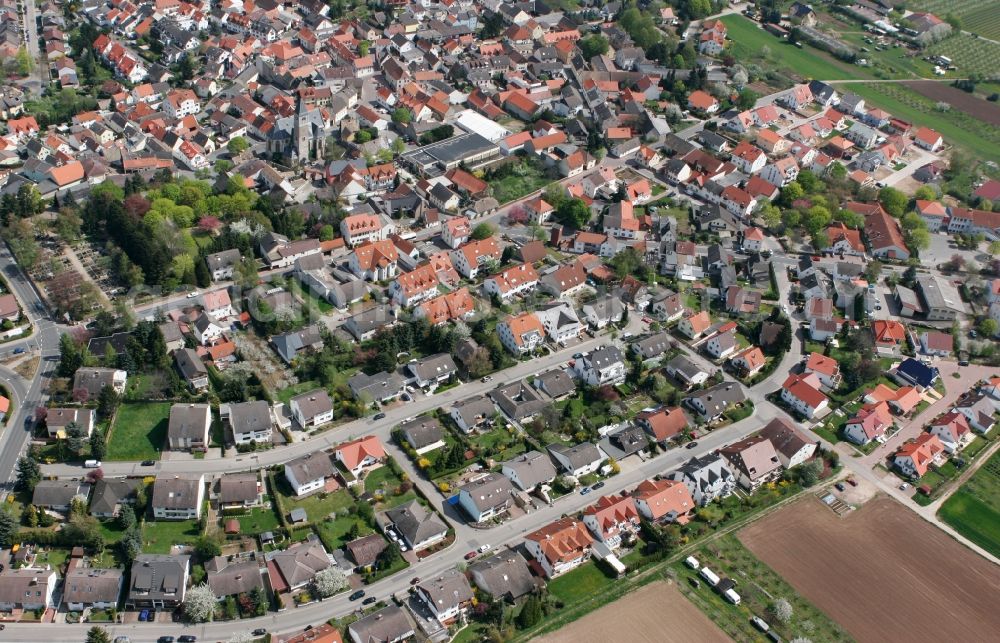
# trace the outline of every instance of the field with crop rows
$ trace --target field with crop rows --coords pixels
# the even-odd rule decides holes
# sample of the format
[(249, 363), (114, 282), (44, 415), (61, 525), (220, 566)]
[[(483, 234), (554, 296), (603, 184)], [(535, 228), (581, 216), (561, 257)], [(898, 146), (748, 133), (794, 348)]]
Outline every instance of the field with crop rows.
[(963, 29), (996, 40), (1000, 40), (1000, 8), (995, 0), (915, 0), (907, 6), (914, 11), (929, 11), (943, 18), (949, 13), (953, 14), (959, 18)]
[[(965, 77), (970, 73), (978, 73), (990, 78), (1000, 78), (1000, 44), (963, 34), (958, 34), (933, 45), (926, 50), (929, 54), (949, 56), (958, 69), (957, 73), (959, 77)], [(1000, 6), (993, 10), (1000, 16)]]
[(992, 160), (1000, 163), (1000, 129), (955, 109), (945, 112), (937, 111), (935, 102), (918, 94), (901, 84), (895, 83), (851, 83), (850, 88), (868, 101), (898, 117), (911, 122), (916, 126), (926, 126), (939, 132), (945, 139), (946, 143), (957, 145), (966, 149), (983, 160)]

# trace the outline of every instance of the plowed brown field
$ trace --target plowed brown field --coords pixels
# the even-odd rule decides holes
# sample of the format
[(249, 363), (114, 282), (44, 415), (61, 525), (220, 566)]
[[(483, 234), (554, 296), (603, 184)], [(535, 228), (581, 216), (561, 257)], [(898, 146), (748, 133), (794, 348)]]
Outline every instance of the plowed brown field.
[(995, 604), (1000, 587), (1000, 569), (886, 496), (874, 499), (842, 519), (815, 498), (809, 496), (743, 529), (738, 538), (758, 557), (784, 577), (796, 590), (836, 621), (860, 642), (912, 641), (995, 641), (1000, 628), (1000, 613)]
[(930, 81), (913, 81), (905, 83), (906, 86), (929, 99), (936, 101), (943, 101), (951, 105), (955, 109), (992, 125), (1000, 126), (1000, 106), (996, 103), (987, 101), (942, 82)]

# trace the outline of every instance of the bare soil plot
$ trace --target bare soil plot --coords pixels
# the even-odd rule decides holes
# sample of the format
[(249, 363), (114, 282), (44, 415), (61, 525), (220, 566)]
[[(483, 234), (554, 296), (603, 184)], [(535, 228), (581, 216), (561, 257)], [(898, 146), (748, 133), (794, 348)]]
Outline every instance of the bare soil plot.
[(605, 643), (609, 641), (629, 641), (633, 643), (724, 643), (729, 641), (728, 637), (697, 608), (681, 595), (674, 585), (663, 582), (654, 582), (626, 595), (622, 598), (595, 611), (553, 633), (537, 639), (542, 643)]
[(1000, 126), (1000, 108), (996, 103), (992, 103), (944, 83), (933, 81), (913, 81), (905, 83), (909, 88), (926, 97), (935, 101), (943, 101), (949, 104), (955, 109), (995, 126)]
[(880, 495), (844, 518), (839, 518), (814, 497), (805, 498), (741, 530), (739, 538), (754, 554), (784, 577), (800, 593), (845, 628), (857, 641), (992, 641), (1000, 629), (1000, 613), (995, 606), (995, 595), (1000, 586), (1000, 570), (893, 500)]

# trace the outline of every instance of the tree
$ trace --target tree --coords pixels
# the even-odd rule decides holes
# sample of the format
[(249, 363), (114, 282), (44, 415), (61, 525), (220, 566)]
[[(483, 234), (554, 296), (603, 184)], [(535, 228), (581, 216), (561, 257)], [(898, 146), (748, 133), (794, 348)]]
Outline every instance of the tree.
[(15, 540), (19, 528), (17, 520), (7, 508), (0, 508), (0, 547), (7, 548), (11, 547)]
[(30, 456), (22, 456), (17, 463), (17, 478), (16, 485), (18, 489), (33, 492), (35, 486), (41, 478), (41, 474), (40, 467), (37, 461)]
[(30, 75), (34, 67), (34, 62), (30, 54), (25, 47), (20, 47), (17, 52), (16, 59), (17, 69), (20, 75), (25, 76)]
[(86, 643), (111, 643), (112, 640), (109, 633), (101, 626), (92, 626), (88, 631), (86, 639)]
[(395, 543), (389, 543), (385, 549), (381, 552), (379, 554), (377, 558), (377, 565), (378, 569), (383, 570), (390, 569), (395, 563), (401, 559), (401, 553), (398, 547)]
[(471, 235), (474, 240), (482, 240), (491, 237), (495, 234), (496, 230), (492, 225), (486, 222), (484, 222), (476, 225), (472, 230)]
[(191, 622), (200, 623), (207, 622), (212, 620), (217, 603), (214, 592), (207, 584), (203, 583), (188, 590), (183, 601), (183, 605), (184, 613)]
[(556, 209), (556, 219), (563, 224), (578, 229), (584, 228), (590, 219), (591, 213), (589, 208), (585, 202), (578, 198), (571, 198), (563, 201)]
[(879, 201), (882, 206), (888, 213), (897, 218), (902, 217), (906, 209), (908, 203), (908, 199), (906, 195), (897, 189), (890, 187), (885, 187), (880, 190), (879, 195)]
[(86, 437), (83, 429), (76, 421), (68, 423), (66, 427), (67, 445), (74, 454), (78, 455), (82, 452)]
[(1000, 329), (1000, 324), (995, 320), (991, 318), (985, 318), (977, 326), (979, 333), (985, 337), (994, 337)]
[(933, 200), (937, 198), (937, 194), (933, 187), (929, 185), (922, 185), (914, 192), (914, 199), (919, 200)]
[(410, 123), (412, 119), (412, 113), (409, 108), (401, 107), (394, 110), (392, 114), (392, 121), (400, 125), (405, 125)]
[(787, 599), (783, 598), (778, 598), (771, 607), (771, 610), (775, 618), (781, 623), (786, 624), (790, 622), (793, 615), (793, 607)]
[(608, 52), (609, 46), (608, 40), (603, 36), (598, 34), (594, 34), (581, 39), (577, 43), (585, 60), (588, 60), (595, 56), (603, 55)]
[(123, 532), (128, 532), (136, 527), (137, 521), (134, 511), (131, 505), (127, 503), (123, 503), (120, 509), (117, 521)]
[(777, 207), (770, 203), (766, 203), (762, 208), (759, 214), (766, 227), (770, 229), (774, 229), (780, 224), (782, 219), (781, 212)]
[(195, 546), (195, 552), (201, 559), (206, 560), (221, 555), (222, 552), (220, 544), (217, 539), (207, 535), (203, 535), (197, 539)]
[(243, 257), (234, 267), (234, 282), (240, 289), (247, 290), (251, 289), (257, 285), (260, 281), (258, 273), (256, 261), (251, 257)]
[(103, 386), (98, 397), (98, 413), (105, 418), (112, 416), (118, 407), (120, 400), (119, 394), (110, 386)]
[(540, 598), (536, 593), (532, 593), (523, 606), (517, 617), (517, 626), (521, 629), (530, 629), (540, 622), (542, 618), (542, 604)]
[(759, 98), (759, 94), (752, 90), (748, 89), (744, 89), (739, 92), (737, 100), (737, 105), (740, 110), (748, 110), (753, 108)]
[(318, 572), (313, 579), (313, 588), (316, 594), (322, 598), (326, 598), (346, 589), (349, 585), (346, 575), (336, 567), (331, 566)]
[(810, 487), (817, 483), (824, 467), (819, 460), (814, 459), (801, 465), (798, 469), (797, 475), (800, 483), (803, 487)]
[(877, 260), (873, 260), (866, 265), (865, 274), (867, 281), (871, 284), (877, 283), (881, 275), (883, 266), (881, 262)]
[(85, 349), (79, 344), (74, 339), (70, 334), (64, 334), (60, 336), (60, 361), (57, 370), (57, 374), (61, 377), (72, 377), (75, 373), (77, 369), (84, 365), (85, 357)]

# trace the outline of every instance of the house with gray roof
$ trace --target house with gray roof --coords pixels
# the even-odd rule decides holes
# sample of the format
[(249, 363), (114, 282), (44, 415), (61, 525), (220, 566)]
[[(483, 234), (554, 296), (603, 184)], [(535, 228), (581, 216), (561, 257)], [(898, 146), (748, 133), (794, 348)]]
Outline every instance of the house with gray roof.
[(560, 444), (549, 445), (547, 449), (562, 472), (577, 478), (584, 475), (595, 472), (607, 458), (600, 447), (590, 442), (584, 442), (571, 447)]
[(460, 487), (458, 504), (475, 523), (483, 522), (505, 513), (509, 509), (513, 491), (513, 486), (510, 480), (501, 474), (490, 472)]
[(297, 358), (300, 353), (309, 351), (318, 352), (323, 350), (324, 344), (318, 325), (311, 325), (299, 330), (278, 335), (271, 337), (271, 343), (275, 350), (286, 364), (290, 364)]
[(403, 393), (405, 386), (405, 379), (397, 373), (380, 372), (373, 375), (369, 375), (359, 372), (348, 379), (347, 383), (355, 399), (367, 403), (379, 402), (384, 403), (394, 400)]
[(557, 400), (575, 393), (576, 389), (576, 385), (574, 380), (564, 369), (555, 369), (537, 376), (533, 382), (533, 386), (537, 389), (543, 392), (551, 398)]
[(717, 385), (697, 391), (686, 397), (684, 401), (699, 414), (702, 420), (711, 421), (721, 417), (724, 412), (738, 404), (744, 403), (746, 399), (745, 393), (740, 385), (734, 382), (723, 382)]
[(421, 455), (445, 446), (444, 435), (444, 430), (437, 418), (428, 416), (421, 416), (402, 423), (399, 428), (400, 435), (417, 453)]
[(549, 404), (541, 397), (538, 392), (525, 381), (520, 380), (497, 388), (490, 392), (490, 396), (504, 415), (514, 421), (521, 422), (530, 420)]
[(62, 602), (69, 611), (82, 611), (87, 608), (102, 609), (117, 607), (123, 585), (123, 570), (119, 568), (102, 569), (79, 566), (72, 567), (67, 573), (63, 583)]
[(645, 432), (641, 427), (633, 425), (628, 425), (612, 432), (600, 440), (598, 444), (601, 450), (609, 457), (619, 461), (649, 446), (649, 442)]
[(356, 539), (346, 543), (345, 549), (350, 555), (351, 560), (355, 563), (358, 568), (364, 568), (374, 566), (378, 557), (388, 546), (388, 541), (379, 534), (373, 533)]
[(443, 540), (447, 534), (447, 527), (435, 512), (425, 507), (415, 500), (385, 511), (385, 516), (388, 522), (403, 539), (412, 550), (417, 551), (433, 545)]
[(194, 349), (182, 348), (174, 351), (173, 355), (179, 372), (192, 390), (197, 391), (207, 389), (209, 382), (208, 372), (206, 367)]
[(12, 566), (0, 573), (0, 610), (11, 612), (16, 609), (27, 610), (44, 610), (54, 606), (53, 596), (58, 580), (55, 570), (36, 568), (16, 568)]
[(271, 443), (274, 424), (271, 407), (265, 400), (252, 401), (220, 405), (220, 416), (222, 420), (228, 422), (235, 444), (248, 444), (252, 442), (263, 443)]
[(289, 405), (292, 414), (302, 429), (317, 427), (332, 421), (333, 417), (333, 404), (326, 390), (318, 388), (292, 398)]
[(492, 425), (493, 420), (497, 412), (493, 402), (489, 397), (480, 395), (458, 401), (451, 408), (450, 415), (460, 429), (466, 433), (487, 428)]
[(625, 312), (625, 305), (620, 298), (610, 295), (605, 295), (584, 304), (582, 308), (583, 320), (594, 329), (601, 329), (612, 323), (619, 323)]
[(494, 597), (510, 602), (514, 602), (530, 593), (536, 588), (537, 584), (523, 556), (516, 550), (507, 550), (500, 552), (486, 559), (480, 560), (470, 565), (468, 569), (473, 581), (478, 588)]
[(86, 390), (89, 399), (96, 400), (105, 386), (112, 388), (119, 395), (123, 394), (127, 378), (127, 372), (119, 369), (96, 367), (80, 367), (74, 375), (73, 391)]
[(410, 377), (409, 382), (423, 389), (433, 389), (446, 382), (457, 373), (457, 367), (451, 355), (447, 353), (440, 353), (409, 362), (405, 368)]
[(239, 473), (228, 473), (218, 479), (217, 486), (216, 499), (219, 507), (224, 510), (254, 507), (263, 504), (264, 494), (264, 485), (259, 472), (254, 471)]
[(264, 589), (261, 564), (254, 558), (244, 559), (237, 557), (216, 556), (205, 563), (206, 581), (213, 591), (217, 599), (221, 600), (229, 596), (236, 596), (244, 593), (248, 594), (258, 589)]
[(632, 353), (640, 357), (645, 364), (651, 364), (659, 360), (672, 349), (673, 343), (669, 336), (666, 332), (660, 332), (633, 342), (630, 346)]
[(40, 480), (36, 485), (32, 494), (32, 504), (40, 508), (61, 512), (69, 511), (73, 499), (79, 497), (86, 501), (90, 493), (91, 488), (89, 484), (76, 480)]
[(295, 495), (300, 497), (318, 490), (324, 488), (326, 481), (334, 476), (336, 472), (331, 455), (325, 451), (315, 451), (286, 462), (284, 466), (284, 474)]
[(125, 607), (134, 608), (153, 608), (160, 609), (177, 607), (183, 602), (190, 571), (190, 555), (139, 554), (131, 566), (129, 590)]
[(209, 404), (173, 404), (170, 411), (167, 436), (169, 448), (174, 450), (205, 451), (209, 445), (209, 435), (211, 423), (211, 408)]
[(683, 482), (698, 505), (703, 506), (718, 498), (723, 498), (731, 494), (736, 488), (736, 478), (721, 455), (716, 453), (692, 458), (678, 469), (669, 474), (669, 478), (673, 480)]
[(447, 626), (455, 622), (471, 606), (474, 595), (472, 588), (465, 574), (454, 568), (449, 568), (436, 577), (422, 581), (416, 584), (415, 591), (417, 598), (423, 602), (442, 626)]
[(307, 585), (318, 572), (330, 567), (333, 563), (320, 541), (316, 538), (293, 545), (285, 550), (277, 552), (271, 560), (279, 576), (277, 579), (271, 572), (271, 584), (275, 591), (294, 591)]
[(625, 359), (620, 349), (613, 345), (607, 345), (594, 350), (575, 361), (574, 369), (579, 378), (591, 386), (599, 386), (619, 384), (625, 381), (626, 374)]
[(205, 257), (206, 264), (211, 275), (212, 281), (217, 282), (232, 279), (235, 265), (241, 260), (242, 256), (239, 250), (235, 249), (231, 249), (216, 253), (210, 254)]
[(111, 479), (105, 478), (95, 482), (90, 503), (90, 514), (98, 518), (116, 518), (124, 504), (133, 504), (136, 498), (137, 488), (143, 483), (137, 478)]
[(187, 520), (200, 518), (205, 491), (204, 474), (196, 477), (166, 476), (158, 476), (154, 483), (151, 503), (154, 517), (158, 520)]
[(549, 457), (535, 450), (531, 450), (503, 463), (501, 471), (503, 475), (510, 479), (513, 484), (523, 491), (532, 491), (540, 484), (552, 483), (556, 476), (556, 469)]
[(405, 640), (414, 635), (415, 631), (415, 626), (405, 611), (396, 605), (391, 605), (354, 622), (348, 626), (347, 631), (352, 643), (375, 643), (380, 642), (393, 643)]

